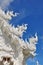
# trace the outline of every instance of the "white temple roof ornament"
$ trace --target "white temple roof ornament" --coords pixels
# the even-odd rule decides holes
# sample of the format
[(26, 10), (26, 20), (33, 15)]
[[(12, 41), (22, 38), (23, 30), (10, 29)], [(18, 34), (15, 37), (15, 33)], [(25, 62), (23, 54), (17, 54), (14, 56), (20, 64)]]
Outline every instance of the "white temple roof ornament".
[(12, 57), (15, 61), (17, 63), (13, 65), (18, 65), (16, 64), (21, 65), (24, 65), (25, 60), (29, 57), (37, 55), (35, 54), (36, 48), (36, 44), (38, 40), (38, 37), (36, 33), (35, 36), (36, 37), (29, 38), (29, 41), (26, 40), (25, 42), (22, 38), (23, 34), (23, 32), (25, 32), (27, 28), (27, 24), (22, 25), (22, 26), (13, 27), (7, 22), (13, 18), (11, 17), (15, 17), (15, 14), (14, 16), (13, 11), (10, 12), (9, 10), (6, 14), (3, 10), (0, 9), (0, 58), (3, 56), (12, 56)]

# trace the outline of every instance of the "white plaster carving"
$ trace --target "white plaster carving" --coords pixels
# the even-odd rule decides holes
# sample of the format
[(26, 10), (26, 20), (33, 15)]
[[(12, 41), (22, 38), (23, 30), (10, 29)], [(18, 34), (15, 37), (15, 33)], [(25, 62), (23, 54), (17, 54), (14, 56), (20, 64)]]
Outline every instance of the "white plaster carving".
[[(11, 62), (12, 60), (14, 64), (12, 65), (25, 65), (25, 60), (30, 57), (34, 57), (36, 55), (35, 50), (36, 52), (36, 44), (38, 40), (38, 37), (36, 33), (35, 36), (36, 37), (29, 38), (29, 41), (26, 40), (25, 42), (22, 38), (23, 34), (23, 32), (25, 32), (27, 28), (27, 24), (21, 25), (23, 26), (18, 26), (16, 27), (12, 26), (8, 23), (10, 19), (11, 21), (12, 17), (15, 17), (17, 15), (13, 14), (13, 11), (9, 12), (11, 11), (9, 11), (5, 13), (1, 8), (0, 11), (0, 61), (2, 61), (2, 58), (5, 57), (11, 57)], [(4, 65), (8, 65), (10, 64), (6, 64), (6, 62), (4, 63), (3, 61)], [(8, 63), (9, 62), (7, 62), (7, 63)]]

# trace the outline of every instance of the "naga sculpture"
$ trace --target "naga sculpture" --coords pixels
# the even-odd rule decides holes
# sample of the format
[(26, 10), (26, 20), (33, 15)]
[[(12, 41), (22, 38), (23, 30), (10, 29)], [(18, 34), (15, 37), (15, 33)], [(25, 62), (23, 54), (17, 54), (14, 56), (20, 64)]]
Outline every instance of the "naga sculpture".
[(13, 11), (9, 11), (5, 13), (1, 8), (0, 11), (0, 65), (25, 65), (25, 61), (28, 59), (26, 58), (33, 57), (37, 54), (35, 52), (36, 50), (36, 44), (38, 40), (37, 32), (34, 37), (30, 38), (29, 38), (28, 42), (27, 40), (24, 41), (22, 37), (24, 32), (25, 32), (27, 28), (27, 24), (23, 24), (25, 25), (15, 27), (10, 24), (9, 25), (9, 21), (13, 18), (11, 17), (15, 17), (17, 15), (13, 14)]

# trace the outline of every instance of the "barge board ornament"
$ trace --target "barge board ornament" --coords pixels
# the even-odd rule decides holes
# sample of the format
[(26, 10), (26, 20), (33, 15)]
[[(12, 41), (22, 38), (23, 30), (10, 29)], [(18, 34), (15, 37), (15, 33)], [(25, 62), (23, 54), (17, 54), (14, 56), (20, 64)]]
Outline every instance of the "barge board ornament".
[(37, 54), (35, 53), (36, 49), (36, 44), (38, 40), (37, 32), (34, 37), (30, 38), (29, 37), (29, 41), (26, 40), (25, 42), (22, 38), (23, 34), (26, 30), (27, 28), (27, 24), (25, 24), (21, 26), (14, 27), (9, 24), (9, 21), (13, 18), (11, 17), (15, 17), (15, 14), (13, 14), (13, 11), (9, 11), (5, 13), (1, 8), (0, 11), (0, 65), (25, 65), (25, 60), (27, 60), (27, 58), (32, 57), (33, 57)]

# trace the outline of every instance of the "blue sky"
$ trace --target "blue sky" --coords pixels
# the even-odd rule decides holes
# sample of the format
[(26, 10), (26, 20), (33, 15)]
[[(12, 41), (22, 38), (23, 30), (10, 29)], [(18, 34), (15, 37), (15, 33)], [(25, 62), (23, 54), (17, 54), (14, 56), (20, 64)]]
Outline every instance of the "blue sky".
[(36, 61), (38, 60), (40, 64), (41, 65), (43, 65), (43, 0), (15, 0), (10, 4), (8, 9), (11, 10), (15, 11), (13, 12), (18, 12), (19, 14), (19, 15), (11, 20), (11, 23), (16, 26), (16, 25), (27, 24), (28, 24), (28, 28), (26, 33), (24, 34), (24, 38), (29, 38), (27, 37), (33, 36), (37, 31), (38, 37), (39, 41), (38, 39), (37, 50), (36, 49), (37, 56), (33, 59), (28, 59), (27, 62), (28, 65), (36, 65)]

